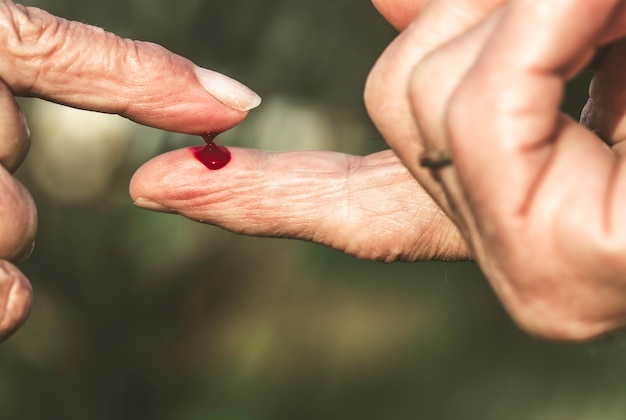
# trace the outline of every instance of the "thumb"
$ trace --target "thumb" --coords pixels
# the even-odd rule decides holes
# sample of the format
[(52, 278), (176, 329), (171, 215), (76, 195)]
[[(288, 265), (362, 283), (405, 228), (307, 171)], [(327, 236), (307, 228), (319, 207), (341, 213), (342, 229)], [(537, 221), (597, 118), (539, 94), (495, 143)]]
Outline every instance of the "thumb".
[(230, 148), (232, 159), (224, 169), (209, 171), (196, 157), (196, 148), (188, 148), (165, 153), (149, 161), (137, 170), (130, 183), (130, 195), (138, 207), (164, 212), (176, 213), (196, 221), (215, 225), (240, 234), (271, 237), (286, 237), (319, 243), (360, 258), (387, 261), (410, 261), (440, 259), (451, 260), (467, 259), (469, 254), (457, 228), (413, 178), (392, 152), (388, 150), (361, 157), (326, 151), (298, 151), (274, 153), (240, 148)]
[(120, 38), (99, 28), (58, 18), (40, 9), (22, 6), (8, 1), (1, 1), (0, 9), (0, 76), (16, 94), (39, 97), (74, 107), (102, 112), (119, 114), (139, 123), (162, 129), (193, 134), (209, 131), (223, 131), (241, 122), (247, 111), (260, 103), (260, 97), (244, 85), (221, 74), (195, 66), (192, 62), (155, 44)]

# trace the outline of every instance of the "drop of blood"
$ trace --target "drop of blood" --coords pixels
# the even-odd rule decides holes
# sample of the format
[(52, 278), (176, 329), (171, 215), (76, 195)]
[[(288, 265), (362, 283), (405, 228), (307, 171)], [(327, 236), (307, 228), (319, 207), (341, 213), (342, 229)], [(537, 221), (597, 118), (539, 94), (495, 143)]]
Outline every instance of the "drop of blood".
[(206, 142), (206, 146), (194, 148), (194, 153), (196, 158), (205, 165), (208, 169), (215, 170), (223, 168), (231, 159), (231, 155), (228, 149), (225, 147), (215, 144), (214, 139), (220, 133), (208, 133), (201, 135)]

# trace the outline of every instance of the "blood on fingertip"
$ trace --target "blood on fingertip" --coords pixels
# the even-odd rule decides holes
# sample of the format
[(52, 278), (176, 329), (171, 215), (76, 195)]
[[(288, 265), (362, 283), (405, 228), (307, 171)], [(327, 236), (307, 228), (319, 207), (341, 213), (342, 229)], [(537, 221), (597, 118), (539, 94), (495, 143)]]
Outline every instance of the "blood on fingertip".
[(205, 165), (208, 169), (215, 170), (223, 168), (231, 159), (230, 151), (226, 147), (215, 144), (214, 139), (219, 133), (218, 131), (213, 133), (206, 133), (201, 135), (206, 142), (206, 146), (193, 148), (194, 154), (197, 159)]

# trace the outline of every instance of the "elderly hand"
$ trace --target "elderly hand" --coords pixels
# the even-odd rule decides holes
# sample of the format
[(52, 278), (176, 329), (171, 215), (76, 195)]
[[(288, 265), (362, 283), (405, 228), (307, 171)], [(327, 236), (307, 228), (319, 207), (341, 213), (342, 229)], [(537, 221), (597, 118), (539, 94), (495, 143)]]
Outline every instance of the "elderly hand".
[(0, 161), (0, 211), (2, 215), (0, 242), (0, 341), (12, 333), (25, 319), (30, 307), (32, 291), (26, 278), (10, 261), (26, 258), (32, 249), (36, 226), (36, 210), (32, 199), (28, 192), (11, 174), (20, 165), (26, 154), (29, 144), (29, 134), (24, 117), (12, 94), (6, 85), (0, 81)]
[[(363, 157), (330, 152), (297, 152), (271, 153), (239, 148), (229, 148), (233, 158), (228, 165), (217, 171), (209, 171), (187, 150), (179, 150), (162, 155), (148, 162), (137, 171), (131, 183), (130, 191), (136, 205), (153, 210), (180, 214), (191, 219), (221, 226), (232, 231), (249, 235), (295, 238), (320, 243), (361, 258), (388, 261), (409, 261), (439, 259), (456, 260), (469, 258), (467, 248), (457, 228), (389, 150)], [(394, 1), (387, 18), (400, 28), (416, 14), (424, 1)]]
[[(370, 113), (393, 150), (460, 228), (471, 249), (502, 302), (520, 326), (532, 334), (556, 340), (588, 340), (620, 328), (626, 324), (626, 176), (623, 151), (626, 82), (623, 73), (626, 62), (626, 1), (552, 0), (438, 0), (431, 3), (385, 52), (371, 74), (366, 95)], [(586, 128), (558, 111), (567, 80), (591, 65), (597, 70), (582, 121)], [(433, 168), (420, 165), (419, 156), (441, 153), (451, 153), (452, 161)]]
[(75, 107), (109, 113), (117, 113), (135, 121), (162, 129), (195, 134), (231, 128), (243, 119), (247, 110), (259, 104), (259, 97), (243, 85), (215, 72), (197, 67), (189, 61), (153, 44), (122, 39), (95, 27), (61, 19), (35, 8), (27, 8), (5, 0), (0, 2), (0, 170), (0, 210), (2, 217), (0, 226), (0, 340), (7, 338), (26, 318), (30, 305), (32, 292), (26, 277), (10, 262), (26, 257), (32, 248), (36, 227), (36, 210), (31, 196), (11, 175), (25, 157), (29, 143), (28, 128), (13, 95), (36, 96)]

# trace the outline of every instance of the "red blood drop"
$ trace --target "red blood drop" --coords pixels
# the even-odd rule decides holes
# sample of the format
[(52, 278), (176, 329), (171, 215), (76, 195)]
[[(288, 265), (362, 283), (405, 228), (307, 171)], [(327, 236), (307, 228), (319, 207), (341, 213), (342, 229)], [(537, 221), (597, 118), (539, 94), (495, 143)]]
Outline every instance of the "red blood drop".
[(201, 148), (195, 148), (194, 153), (196, 158), (205, 165), (208, 169), (215, 170), (223, 168), (231, 159), (230, 151), (225, 147), (214, 144), (214, 138), (220, 133), (207, 133), (202, 135), (203, 138), (207, 144)]

